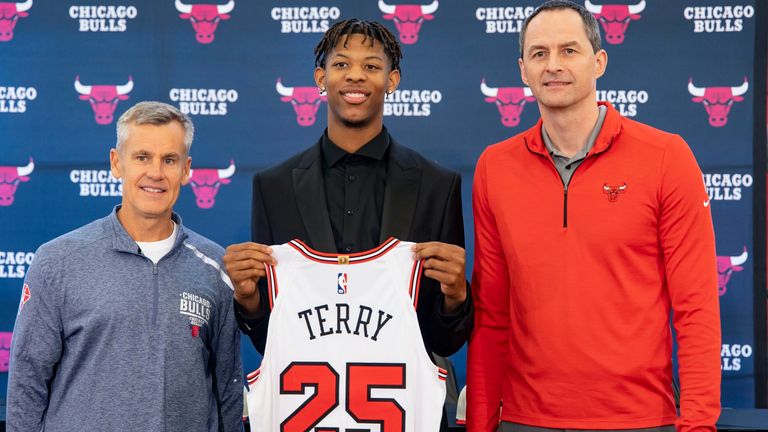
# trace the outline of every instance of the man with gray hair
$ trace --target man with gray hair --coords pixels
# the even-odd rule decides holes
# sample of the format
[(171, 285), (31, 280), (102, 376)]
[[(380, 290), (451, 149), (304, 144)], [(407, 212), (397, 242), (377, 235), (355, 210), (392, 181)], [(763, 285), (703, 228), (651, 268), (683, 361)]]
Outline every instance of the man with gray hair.
[(173, 106), (157, 102), (141, 102), (124, 113), (117, 123), (117, 146), (109, 152), (112, 175), (123, 182), (122, 202), (111, 214), (40, 246), (26, 276), (12, 342), (6, 418), (8, 431), (198, 431), (221, 432), (242, 431), (242, 370), (239, 354), (239, 334), (234, 317), (231, 282), (221, 269), (222, 247), (184, 227), (179, 216), (172, 211), (182, 185), (189, 181), (191, 161), (189, 154), (194, 132), (190, 119)]

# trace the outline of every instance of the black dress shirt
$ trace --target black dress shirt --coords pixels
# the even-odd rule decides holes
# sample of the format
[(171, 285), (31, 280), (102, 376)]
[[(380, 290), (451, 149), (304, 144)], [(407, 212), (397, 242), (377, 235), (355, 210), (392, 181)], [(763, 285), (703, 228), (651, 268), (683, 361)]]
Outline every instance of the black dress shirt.
[(321, 141), (323, 164), (322, 168), (327, 206), (337, 253), (354, 253), (370, 250), (379, 245), (379, 240), (384, 202), (387, 169), (386, 156), (390, 145), (389, 136), (385, 128), (379, 134), (353, 154), (345, 151), (332, 142), (325, 131)]

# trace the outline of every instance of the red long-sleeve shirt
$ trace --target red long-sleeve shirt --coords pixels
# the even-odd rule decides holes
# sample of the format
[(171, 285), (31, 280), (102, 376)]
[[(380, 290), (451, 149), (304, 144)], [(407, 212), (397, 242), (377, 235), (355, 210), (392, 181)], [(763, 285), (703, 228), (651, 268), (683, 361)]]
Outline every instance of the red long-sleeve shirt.
[[(473, 274), (475, 325), (469, 348), (467, 430), (495, 432), (499, 419), (540, 427), (586, 429), (619, 429), (652, 427), (676, 423), (679, 432), (714, 432), (720, 408), (720, 328), (714, 236), (708, 198), (699, 168), (687, 144), (679, 137), (622, 117), (609, 104), (605, 121), (589, 155), (575, 171), (566, 191), (541, 138), (541, 121), (531, 129), (487, 149), (479, 159), (474, 179), (475, 264)], [(674, 310), (681, 386), (681, 417), (677, 418), (672, 391), (672, 338), (669, 323), (670, 310)]]

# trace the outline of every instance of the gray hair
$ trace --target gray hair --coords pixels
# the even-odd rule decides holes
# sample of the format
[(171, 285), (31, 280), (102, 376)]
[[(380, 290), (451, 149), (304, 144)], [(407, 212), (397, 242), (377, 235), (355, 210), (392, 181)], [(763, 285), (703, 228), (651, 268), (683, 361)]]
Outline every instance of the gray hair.
[(537, 7), (532, 14), (525, 19), (519, 34), (519, 41), (520, 57), (523, 58), (523, 54), (525, 35), (528, 26), (531, 20), (540, 13), (547, 10), (553, 10), (570, 9), (576, 11), (580, 16), (583, 22), (586, 35), (593, 49), (593, 53), (597, 53), (601, 48), (601, 41), (598, 23), (593, 14), (580, 5), (567, 0), (550, 0)]
[(190, 150), (194, 136), (194, 126), (190, 118), (175, 107), (165, 103), (154, 101), (145, 101), (136, 104), (120, 116), (117, 123), (117, 142), (116, 147), (119, 152), (121, 145), (125, 142), (128, 137), (128, 126), (132, 124), (139, 125), (165, 125), (175, 121), (179, 123), (183, 128), (185, 133), (184, 140), (184, 144), (188, 154)]

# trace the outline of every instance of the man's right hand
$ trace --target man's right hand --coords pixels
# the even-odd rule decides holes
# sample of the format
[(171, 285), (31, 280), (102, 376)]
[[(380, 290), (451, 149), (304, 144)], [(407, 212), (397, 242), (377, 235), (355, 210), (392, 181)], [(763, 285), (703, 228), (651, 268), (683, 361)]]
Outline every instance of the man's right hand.
[(260, 277), (266, 276), (265, 263), (275, 266), (277, 261), (271, 255), (272, 249), (268, 246), (251, 242), (247, 242), (228, 246), (222, 260), (235, 287), (234, 298), (248, 318), (260, 318), (262, 311), (260, 304), (260, 296), (257, 284)]

